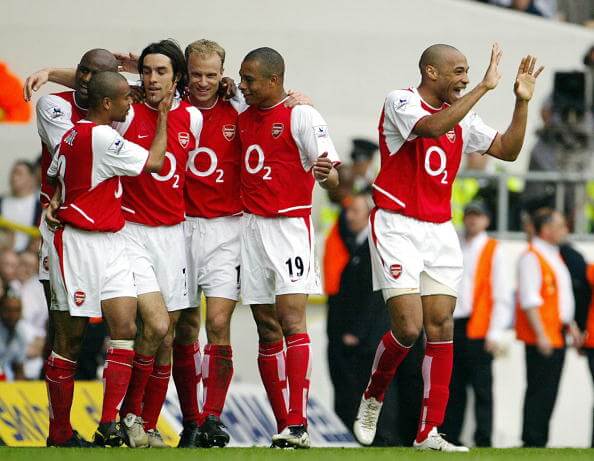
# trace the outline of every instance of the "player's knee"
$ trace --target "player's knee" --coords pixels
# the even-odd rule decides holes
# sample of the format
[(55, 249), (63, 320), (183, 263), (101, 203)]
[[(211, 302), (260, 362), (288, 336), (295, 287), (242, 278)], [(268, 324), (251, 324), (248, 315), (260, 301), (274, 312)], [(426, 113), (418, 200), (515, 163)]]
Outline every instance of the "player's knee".
[(135, 322), (131, 319), (127, 320), (118, 322), (117, 325), (111, 327), (110, 335), (111, 339), (116, 340), (127, 340), (134, 339), (136, 335), (137, 331), (137, 327)]
[(425, 329), (429, 340), (447, 340), (452, 338), (453, 334), (453, 319), (452, 315), (448, 313), (442, 314), (444, 315), (434, 316), (426, 321)]
[(220, 313), (220, 314), (209, 316), (206, 321), (206, 331), (209, 342), (214, 343), (219, 343), (224, 340), (230, 336), (230, 319), (225, 313)]
[(169, 333), (166, 333), (162, 340), (160, 348), (162, 351), (171, 350), (173, 343), (174, 338), (173, 334)]
[(159, 343), (163, 341), (168, 332), (170, 322), (169, 318), (166, 314), (165, 316), (160, 316), (149, 321), (144, 323), (143, 328), (143, 333), (144, 339), (151, 343)]
[(411, 322), (404, 325), (396, 329), (397, 328), (392, 327), (392, 332), (397, 340), (403, 345), (408, 347), (414, 344), (417, 340), (421, 332), (421, 326), (418, 326)]
[(198, 338), (199, 328), (192, 324), (187, 322), (183, 322), (180, 320), (177, 324), (175, 330), (175, 341), (180, 344), (191, 344), (195, 342)]
[(259, 341), (262, 342), (267, 343), (279, 341), (283, 339), (283, 333), (282, 329), (280, 325), (276, 320), (270, 319), (256, 319)]

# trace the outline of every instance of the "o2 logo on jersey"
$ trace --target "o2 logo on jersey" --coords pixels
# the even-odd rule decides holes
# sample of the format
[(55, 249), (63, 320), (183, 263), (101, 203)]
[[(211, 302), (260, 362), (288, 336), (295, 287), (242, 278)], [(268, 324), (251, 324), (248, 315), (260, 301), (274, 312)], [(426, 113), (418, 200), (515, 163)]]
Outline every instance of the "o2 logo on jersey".
[[(424, 164), (425, 170), (429, 175), (433, 177), (443, 175), (441, 179), (441, 184), (448, 184), (448, 173), (446, 170), (447, 157), (444, 150), (437, 146), (432, 146), (427, 149), (425, 155), (425, 159)], [(437, 166), (434, 160), (435, 158), (437, 161)]]
[(275, 138), (276, 139), (283, 133), (284, 129), (284, 124), (282, 123), (273, 123), (272, 126), (271, 133), (274, 139)]
[[(264, 163), (265, 159), (265, 155), (263, 149), (257, 144), (253, 144), (248, 147), (245, 154), (244, 161), (245, 166), (246, 170), (249, 174), (257, 174), (264, 170), (264, 174), (262, 177), (263, 180), (272, 180), (272, 170), (270, 166), (265, 166)], [(257, 154), (257, 164), (253, 168), (251, 165), (251, 157), (254, 152)]]
[(189, 133), (187, 132), (178, 132), (178, 141), (181, 146), (181, 147), (185, 149), (189, 145), (190, 139)]
[[(207, 177), (216, 172), (217, 176), (215, 180), (216, 183), (224, 183), (224, 169), (217, 169), (218, 163), (218, 159), (215, 151), (206, 147), (201, 147), (190, 154), (187, 164), (187, 169), (197, 177)], [(208, 156), (210, 165), (207, 169), (201, 170), (197, 167), (196, 160), (199, 154), (204, 154)]]
[(236, 126), (232, 124), (225, 124), (227, 125), (223, 125), (222, 130), (223, 135), (226, 140), (230, 142), (231, 141), (235, 138), (236, 132)]
[(175, 156), (171, 152), (166, 152), (165, 156), (165, 160), (169, 160), (169, 165), (170, 167), (166, 175), (161, 175), (153, 172), (151, 175), (154, 179), (160, 182), (164, 182), (168, 181), (173, 178), (174, 180), (172, 187), (173, 189), (177, 189), (180, 187), (179, 183), (180, 175), (175, 173), (176, 169), (176, 164), (177, 164)]

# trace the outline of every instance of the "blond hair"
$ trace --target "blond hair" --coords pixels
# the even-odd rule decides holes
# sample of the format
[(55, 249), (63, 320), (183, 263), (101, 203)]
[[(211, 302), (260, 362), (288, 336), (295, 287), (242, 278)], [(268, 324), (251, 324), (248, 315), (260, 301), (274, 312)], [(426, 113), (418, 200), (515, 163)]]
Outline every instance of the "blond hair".
[(225, 60), (225, 52), (224, 48), (220, 46), (217, 42), (205, 39), (201, 39), (191, 43), (186, 47), (185, 52), (185, 57), (187, 62), (190, 56), (196, 52), (202, 56), (210, 56), (214, 54), (218, 55), (221, 60), (221, 64), (223, 67)]

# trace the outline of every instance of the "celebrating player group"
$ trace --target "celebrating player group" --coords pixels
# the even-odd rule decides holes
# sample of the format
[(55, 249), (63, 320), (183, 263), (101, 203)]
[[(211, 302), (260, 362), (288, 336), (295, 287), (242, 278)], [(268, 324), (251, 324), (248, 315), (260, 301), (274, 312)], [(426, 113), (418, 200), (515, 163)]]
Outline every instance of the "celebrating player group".
[[(41, 97), (37, 103), (38, 130), (43, 146), (43, 177), (41, 199), (46, 211), (41, 227), (40, 277), (48, 287), (53, 348), (45, 368), (50, 410), (48, 446), (86, 447), (95, 446), (165, 447), (156, 425), (172, 375), (178, 394), (184, 421), (179, 447), (225, 447), (230, 439), (220, 418), (233, 373), (230, 321), (238, 300), (251, 307), (259, 338), (258, 368), (278, 426), (271, 445), (282, 448), (309, 448), (306, 407), (310, 385), (311, 353), (305, 318), (308, 294), (320, 293), (311, 212), (314, 183), (326, 189), (337, 187), (339, 160), (325, 121), (306, 96), (284, 90), (284, 58), (272, 48), (255, 48), (241, 62), (239, 86), (224, 76), (225, 50), (216, 42), (202, 39), (188, 45), (184, 53), (173, 39), (149, 44), (139, 56), (94, 49), (84, 53), (76, 69), (44, 69), (27, 78), (25, 98), (49, 80), (74, 89)], [(535, 58), (528, 56), (521, 61), (514, 85), (516, 101), (510, 126), (501, 134), (484, 124), (471, 108), (498, 84), (501, 50), (494, 44), (488, 68), (482, 81), (466, 94), (468, 64), (463, 54), (449, 45), (433, 45), (423, 52), (419, 63), (422, 80), (418, 87), (391, 92), (386, 99), (379, 126), (382, 167), (373, 188), (376, 207), (370, 219), (374, 288), (382, 291), (391, 316), (391, 328), (381, 340), (353, 430), (360, 444), (372, 444), (386, 387), (423, 328), (428, 342), (423, 363), (424, 395), (415, 448), (463, 452), (436, 432), (445, 415), (452, 364), (452, 315), (463, 261), (450, 218), (451, 187), (463, 153), (478, 152), (514, 161), (523, 144), (528, 106), (538, 74)], [(87, 322), (93, 317), (103, 317), (109, 332), (102, 415), (92, 443), (85, 440), (69, 424), (76, 366)], [(206, 296), (206, 344), (202, 350), (198, 341), (201, 295)], [(139, 73), (140, 83), (130, 82), (118, 72)]]

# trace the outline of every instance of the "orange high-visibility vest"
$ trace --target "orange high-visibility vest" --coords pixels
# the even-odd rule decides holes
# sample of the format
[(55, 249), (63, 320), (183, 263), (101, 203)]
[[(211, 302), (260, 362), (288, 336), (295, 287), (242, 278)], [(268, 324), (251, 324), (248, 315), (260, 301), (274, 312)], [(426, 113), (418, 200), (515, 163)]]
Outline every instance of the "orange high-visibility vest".
[(348, 250), (339, 233), (339, 225), (338, 220), (331, 229), (326, 239), (323, 261), (324, 283), (324, 290), (327, 295), (335, 295), (339, 292), (341, 277), (343, 272), (349, 261), (350, 257)]
[[(560, 348), (564, 346), (564, 341), (562, 333), (562, 324), (559, 312), (558, 285), (555, 274), (553, 270), (542, 255), (531, 244), (526, 251), (533, 253), (537, 258), (539, 262), (541, 270), (541, 288), (540, 293), (543, 303), (538, 309), (545, 333), (553, 348)], [(531, 345), (536, 344), (536, 335), (530, 324), (526, 314), (520, 305), (519, 295), (516, 306), (516, 337), (527, 344)]]
[(490, 324), (493, 305), (492, 282), (492, 270), (494, 253), (498, 242), (493, 239), (488, 239), (482, 250), (477, 262), (474, 279), (474, 283), (472, 312), (466, 327), (467, 337), (473, 339), (484, 339), (487, 333)]
[[(594, 297), (593, 295), (588, 311), (587, 323), (586, 328), (587, 336), (584, 343), (584, 347), (589, 348), (594, 348)], [(594, 264), (589, 264), (587, 268), (587, 278), (589, 282), (591, 287), (594, 288)]]

